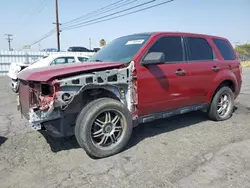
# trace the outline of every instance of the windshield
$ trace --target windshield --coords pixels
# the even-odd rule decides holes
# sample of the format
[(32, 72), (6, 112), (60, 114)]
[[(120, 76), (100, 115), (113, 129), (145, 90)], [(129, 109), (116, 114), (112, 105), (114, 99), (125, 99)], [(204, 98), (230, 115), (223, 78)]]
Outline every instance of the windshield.
[(41, 57), (41, 58), (34, 61), (30, 63), (32, 65), (42, 60), (43, 59), (47, 58), (49, 56), (45, 56)]
[(122, 62), (126, 63), (130, 62), (139, 50), (145, 43), (148, 39), (149, 39), (150, 35), (131, 35), (127, 36), (116, 39), (109, 43), (94, 55), (87, 61), (89, 61), (114, 62)]

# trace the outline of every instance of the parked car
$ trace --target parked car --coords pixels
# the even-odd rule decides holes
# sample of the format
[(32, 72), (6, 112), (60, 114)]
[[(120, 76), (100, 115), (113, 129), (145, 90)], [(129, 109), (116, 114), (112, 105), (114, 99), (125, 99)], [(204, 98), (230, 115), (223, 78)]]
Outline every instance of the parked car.
[(40, 51), (47, 52), (57, 52), (59, 51), (55, 48), (47, 48)]
[(16, 93), (18, 92), (19, 85), (19, 81), (17, 77), (17, 74), (21, 71), (25, 69), (30, 69), (44, 67), (52, 65), (63, 64), (78, 62), (83, 62), (88, 60), (89, 58), (88, 56), (82, 55), (66, 55), (59, 54), (55, 55), (51, 55), (43, 57), (41, 59), (30, 64), (24, 63), (11, 63), (8, 75), (12, 80), (11, 85), (12, 90)]
[(68, 51), (73, 52), (95, 52), (92, 50), (90, 50), (84, 47), (70, 47), (68, 50)]
[(159, 32), (157, 33), (147, 33), (130, 35), (116, 39), (108, 44), (89, 59), (90, 63), (82, 64), (73, 64), (37, 69), (25, 70), (18, 74), (20, 81), (19, 101), (21, 113), (28, 119), (32, 127), (37, 130), (42, 129), (55, 136), (68, 136), (74, 134), (80, 146), (92, 157), (101, 158), (113, 155), (121, 151), (128, 143), (134, 126), (159, 119), (198, 110), (205, 111), (212, 120), (219, 121), (226, 120), (232, 116), (234, 105), (234, 101), (240, 92), (242, 81), (241, 76), (242, 72), (240, 63), (229, 41), (220, 37), (196, 34), (182, 33)]

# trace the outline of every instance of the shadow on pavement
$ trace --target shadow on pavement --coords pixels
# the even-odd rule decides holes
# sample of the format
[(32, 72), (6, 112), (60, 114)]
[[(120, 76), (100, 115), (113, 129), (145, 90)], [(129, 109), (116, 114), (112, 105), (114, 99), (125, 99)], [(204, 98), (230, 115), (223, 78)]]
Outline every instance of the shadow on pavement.
[(153, 122), (142, 124), (134, 128), (130, 142), (125, 150), (130, 148), (136, 145), (140, 142), (146, 138), (152, 137), (169, 132), (186, 127), (208, 120), (206, 113), (200, 112), (193, 112), (185, 114), (174, 116), (170, 118), (166, 119), (157, 120)]
[(46, 131), (40, 131), (40, 133), (44, 136), (47, 141), (47, 142), (50, 146), (52, 151), (54, 152), (58, 152), (60, 151), (73, 149), (80, 148), (79, 144), (78, 144), (76, 139), (75, 136), (66, 137), (62, 138), (56, 138), (51, 136), (46, 133)]
[[(142, 124), (133, 129), (133, 133), (130, 141), (128, 145), (125, 149), (126, 150), (136, 145), (141, 141), (146, 138), (151, 137), (169, 132), (178, 129), (185, 127), (202, 122), (208, 120), (208, 119), (205, 113), (199, 112), (192, 112), (190, 113), (176, 116), (166, 119), (158, 120), (150, 123)], [(58, 152), (64, 150), (68, 150), (73, 149), (80, 148), (75, 137), (75, 136), (68, 137), (64, 138), (55, 138), (48, 135), (45, 131), (41, 131), (40, 133), (45, 137), (53, 152)]]
[(0, 136), (0, 147), (8, 138)]

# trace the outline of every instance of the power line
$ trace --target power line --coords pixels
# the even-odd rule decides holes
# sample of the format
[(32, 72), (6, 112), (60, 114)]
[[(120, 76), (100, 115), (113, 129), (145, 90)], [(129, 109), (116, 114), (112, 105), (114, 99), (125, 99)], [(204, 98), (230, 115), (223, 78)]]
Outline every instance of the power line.
[(45, 7), (46, 3), (47, 0), (41, 0), (39, 4), (36, 8), (35, 11), (33, 11), (29, 17), (32, 19), (38, 15)]
[(11, 45), (11, 41), (14, 39), (10, 38), (14, 36), (11, 34), (5, 34), (5, 36), (7, 36), (6, 40), (8, 41), (9, 47), (9, 51), (12, 51)]
[(53, 29), (49, 31), (49, 32), (44, 35), (39, 39), (30, 44), (29, 46), (32, 46), (38, 43), (47, 38), (53, 34), (55, 33), (55, 28), (53, 28)]
[(91, 15), (100, 11), (106, 8), (108, 8), (118, 4), (119, 3), (123, 1), (124, 0), (121, 0), (117, 1), (106, 6), (101, 8), (89, 13), (74, 19), (64, 23), (62, 24), (65, 25), (71, 23), (72, 23), (85, 17)]
[(86, 24), (75, 26), (74, 26), (67, 28), (63, 29), (65, 30), (69, 30), (78, 28), (86, 26), (92, 25), (103, 22), (115, 19), (117, 18), (126, 16), (131, 14), (135, 14), (135, 13), (150, 9), (156, 7), (169, 3), (175, 0), (170, 0), (160, 3), (144, 8), (134, 11), (120, 15), (106, 19), (105, 19), (98, 21)]
[(114, 13), (110, 14), (100, 17), (99, 17), (95, 19), (89, 20), (81, 23), (66, 27), (62, 28), (63, 29), (68, 29), (72, 27), (81, 26), (83, 24), (89, 23), (94, 21), (99, 20), (103, 18), (109, 17), (114, 15), (119, 14), (123, 12), (124, 12), (140, 7), (145, 5), (150, 4), (156, 1), (157, 0), (151, 0), (149, 1), (148, 1), (144, 3), (142, 3), (138, 5), (125, 9), (124, 9), (120, 11), (118, 11)]
[[(74, 25), (63, 28), (63, 30), (69, 30), (78, 28), (83, 27), (90, 25), (94, 25), (95, 24), (100, 23), (111, 20), (121, 17), (122, 17), (139, 12), (146, 10), (163, 5), (171, 2), (175, 0), (169, 0), (167, 1), (150, 6), (137, 10), (116, 16), (106, 19), (101, 19), (107, 17), (108, 17), (112, 15), (118, 14), (125, 11), (126, 10), (126, 11), (136, 8), (134, 7), (138, 8), (139, 5), (142, 6), (144, 5), (140, 4), (136, 6), (132, 7), (131, 7), (127, 9), (121, 11), (119, 11), (110, 15), (106, 15), (93, 20), (89, 20), (89, 21)], [(29, 45), (32, 46), (38, 43), (47, 38), (53, 34), (55, 33), (55, 28), (54, 28), (51, 30), (39, 39), (34, 42)], [(153, 1), (149, 1), (145, 3), (147, 4), (151, 2), (156, 1), (154, 0)], [(144, 2), (143, 4), (145, 5)], [(95, 21), (98, 20), (100, 21)], [(99, 20), (100, 19), (102, 20)]]
[[(87, 16), (92, 16), (96, 13), (100, 13), (100, 11), (107, 11), (107, 7), (110, 12), (110, 8), (118, 8), (117, 5), (121, 5), (122, 2), (122, 5), (125, 5), (129, 2), (130, 4), (131, 2), (131, 0), (126, 1), (126, 3), (124, 4), (123, 1), (125, 0), (120, 0), (118, 1), (117, 1), (113, 3), (99, 9), (87, 14), (72, 20), (64, 23), (65, 24), (73, 22), (78, 21), (83, 18)], [(56, 28), (58, 32), (58, 29), (60, 34), (60, 31), (57, 27), (51, 30), (47, 33), (37, 40), (31, 43), (29, 46), (32, 46), (44, 40), (50, 36), (55, 33), (56, 30)], [(44, 2), (46, 0), (42, 0), (40, 3), (40, 4)], [(138, 0), (134, 0), (132, 2), (136, 1)], [(58, 45), (59, 47), (60, 43), (60, 41)], [(57, 35), (58, 37), (58, 33), (57, 31)], [(61, 25), (60, 23), (57, 24)], [(57, 41), (59, 41), (58, 38)], [(57, 5), (56, 6), (57, 8)]]
[(111, 6), (106, 9), (105, 9), (101, 11), (98, 11), (102, 9), (100, 9), (91, 13), (84, 15), (78, 18), (71, 22), (67, 22), (62, 25), (66, 26), (70, 26), (70, 24), (81, 22), (81, 21), (89, 19), (93, 17), (96, 17), (105, 13), (118, 9), (122, 7), (124, 7), (137, 1), (139, 0), (129, 0), (127, 1), (126, 1), (122, 3), (116, 4), (115, 6)]
[(26, 9), (28, 13), (26, 13), (21, 16), (20, 17), (20, 22), (17, 26), (16, 30), (20, 31), (21, 30), (26, 27), (23, 26), (27, 26), (30, 21), (36, 17), (45, 7), (48, 0), (41, 0), (38, 5), (37, 5), (33, 11), (32, 10), (35, 4), (31, 5)]

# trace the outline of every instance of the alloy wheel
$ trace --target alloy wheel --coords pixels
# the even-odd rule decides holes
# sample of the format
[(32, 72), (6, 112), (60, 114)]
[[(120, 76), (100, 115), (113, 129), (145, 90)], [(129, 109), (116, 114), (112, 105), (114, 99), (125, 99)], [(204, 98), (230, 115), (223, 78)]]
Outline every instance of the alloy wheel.
[(103, 148), (112, 146), (116, 145), (119, 141), (122, 135), (124, 127), (124, 120), (120, 113), (119, 113), (115, 111), (106, 111), (97, 116), (97, 117), (94, 121), (93, 126), (92, 124), (91, 137), (92, 141), (97, 147), (101, 147)]

